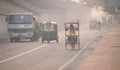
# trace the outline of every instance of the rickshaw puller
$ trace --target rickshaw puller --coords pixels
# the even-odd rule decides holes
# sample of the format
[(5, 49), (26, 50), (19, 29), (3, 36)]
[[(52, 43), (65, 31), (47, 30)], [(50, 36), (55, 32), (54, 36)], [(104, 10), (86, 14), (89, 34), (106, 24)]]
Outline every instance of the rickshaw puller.
[(68, 40), (69, 44), (70, 42), (74, 44), (77, 42), (77, 37), (75, 37), (75, 29), (73, 25), (71, 24), (70, 23), (69, 33)]

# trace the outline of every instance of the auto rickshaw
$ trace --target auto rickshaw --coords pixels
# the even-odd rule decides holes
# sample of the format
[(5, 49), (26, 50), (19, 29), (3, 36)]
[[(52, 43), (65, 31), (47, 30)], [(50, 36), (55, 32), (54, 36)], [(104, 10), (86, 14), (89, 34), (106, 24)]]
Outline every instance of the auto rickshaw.
[[(77, 20), (75, 21), (66, 22), (65, 25), (65, 49), (68, 49), (66, 48), (71, 47), (72, 49), (72, 50), (76, 48), (79, 49), (80, 49), (80, 43), (79, 30), (79, 20)], [(69, 33), (69, 31), (71, 24), (73, 28), (74, 25), (74, 35), (71, 36)]]
[(43, 27), (41, 27), (42, 29), (41, 28), (42, 32), (41, 39), (42, 37), (42, 43), (44, 43), (44, 41), (47, 41), (48, 43), (53, 40), (57, 40), (55, 41), (58, 42), (58, 34), (57, 23), (55, 22), (42, 22), (41, 26)]

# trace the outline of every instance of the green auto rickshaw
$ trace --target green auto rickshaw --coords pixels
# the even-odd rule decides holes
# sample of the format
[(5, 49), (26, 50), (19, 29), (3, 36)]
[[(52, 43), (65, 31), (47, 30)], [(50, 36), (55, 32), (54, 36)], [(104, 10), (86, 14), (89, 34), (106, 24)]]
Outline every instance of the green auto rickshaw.
[(42, 30), (41, 28), (42, 32), (42, 36), (41, 34), (42, 42), (43, 44), (45, 40), (46, 41), (49, 43), (51, 41), (56, 40), (57, 43), (58, 41), (58, 31), (56, 22), (42, 22), (41, 25)]

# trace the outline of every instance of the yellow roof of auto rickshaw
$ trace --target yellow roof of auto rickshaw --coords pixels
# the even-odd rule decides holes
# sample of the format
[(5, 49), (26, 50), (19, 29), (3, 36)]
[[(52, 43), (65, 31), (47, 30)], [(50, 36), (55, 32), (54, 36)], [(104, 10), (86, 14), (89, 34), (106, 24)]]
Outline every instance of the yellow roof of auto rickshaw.
[(51, 23), (54, 24), (58, 24), (55, 22), (51, 22), (45, 21), (41, 23), (43, 24), (47, 24)]

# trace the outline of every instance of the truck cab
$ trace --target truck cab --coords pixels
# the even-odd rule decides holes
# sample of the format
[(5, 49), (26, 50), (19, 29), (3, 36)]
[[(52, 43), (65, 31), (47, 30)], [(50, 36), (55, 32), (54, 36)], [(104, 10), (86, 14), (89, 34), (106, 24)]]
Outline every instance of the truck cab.
[(37, 24), (35, 19), (32, 14), (28, 13), (13, 13), (8, 15), (6, 21), (7, 19), (8, 25), (8, 31), (9, 37), (11, 42), (16, 41), (20, 41), (22, 39), (30, 39), (31, 41), (36, 40), (38, 40), (39, 39), (37, 35), (38, 33), (37, 34), (38, 28), (38, 24)]

